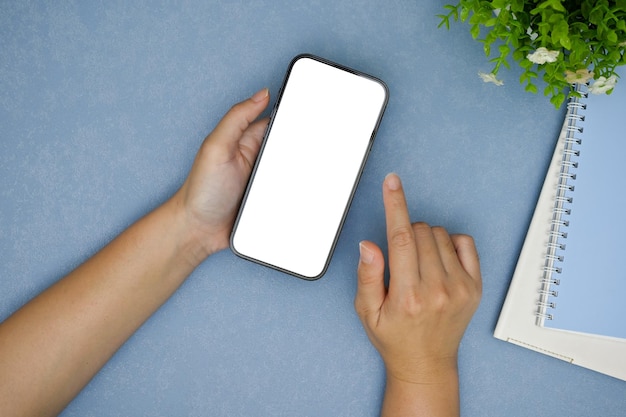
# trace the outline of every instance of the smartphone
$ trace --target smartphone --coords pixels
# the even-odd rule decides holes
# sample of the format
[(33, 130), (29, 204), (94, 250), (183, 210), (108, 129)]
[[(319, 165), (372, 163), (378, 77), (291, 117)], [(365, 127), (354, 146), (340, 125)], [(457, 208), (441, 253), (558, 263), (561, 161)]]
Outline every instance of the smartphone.
[(326, 271), (388, 100), (388, 87), (380, 79), (312, 55), (304, 54), (295, 57), (290, 64), (273, 110), (270, 122), (243, 198), (230, 240), (231, 249), (239, 256), (307, 280), (319, 279)]

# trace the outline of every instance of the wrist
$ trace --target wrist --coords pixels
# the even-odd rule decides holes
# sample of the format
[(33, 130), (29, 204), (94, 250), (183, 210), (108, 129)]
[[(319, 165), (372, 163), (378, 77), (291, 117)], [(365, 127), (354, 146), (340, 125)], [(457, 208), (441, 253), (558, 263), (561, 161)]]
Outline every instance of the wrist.
[(176, 247), (180, 254), (192, 268), (196, 267), (215, 251), (210, 248), (205, 237), (205, 233), (194, 223), (185, 206), (184, 201), (180, 193), (175, 193), (168, 201), (164, 203), (163, 208), (168, 211), (173, 221), (173, 230), (170, 236), (176, 240)]
[(447, 383), (451, 380), (458, 381), (458, 368), (456, 355), (452, 356), (434, 357), (423, 358), (418, 360), (407, 360), (397, 364), (386, 364), (387, 379), (393, 382), (404, 384), (434, 384)]
[(381, 416), (385, 417), (390, 416), (396, 417), (422, 415), (459, 417), (459, 387), (456, 361), (444, 360), (430, 360), (410, 372), (394, 373), (387, 370), (386, 387)]

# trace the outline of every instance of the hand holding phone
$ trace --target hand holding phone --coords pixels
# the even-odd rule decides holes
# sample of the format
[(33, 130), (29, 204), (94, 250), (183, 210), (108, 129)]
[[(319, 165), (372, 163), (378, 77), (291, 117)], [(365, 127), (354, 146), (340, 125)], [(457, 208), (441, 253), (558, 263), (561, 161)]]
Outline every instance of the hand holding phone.
[(305, 279), (318, 279), (326, 271), (342, 226), (388, 99), (388, 90), (385, 84), (376, 78), (311, 55), (299, 55), (291, 62), (250, 180), (231, 236), (231, 248), (239, 256), (280, 270)]

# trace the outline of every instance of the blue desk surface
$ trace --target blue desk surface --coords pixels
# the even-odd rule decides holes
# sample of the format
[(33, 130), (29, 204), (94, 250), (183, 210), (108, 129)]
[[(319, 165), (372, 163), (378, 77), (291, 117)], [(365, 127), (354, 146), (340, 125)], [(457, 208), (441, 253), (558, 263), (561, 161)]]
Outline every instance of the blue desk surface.
[(465, 335), (460, 352), (462, 407), (464, 416), (616, 416), (626, 414), (626, 383), (492, 338), (492, 334), (564, 115), (542, 96), (523, 92), (517, 68), (502, 72), (503, 88), (481, 82), (476, 72), (490, 70), (479, 44), (471, 39), (466, 25), (455, 24), (449, 32), (436, 26), (444, 2), (323, 0), (309, 1), (189, 1), (177, 3), (79, 2), (1, 2), (0, 8), (0, 320), (97, 251), (120, 231), (172, 194), (182, 182), (201, 141), (232, 104), (267, 85), (276, 93), (290, 59), (300, 52), (314, 53), (376, 75), (389, 84), (391, 100), (327, 275), (317, 282), (307, 282), (243, 261), (226, 250), (208, 259), (190, 277), (178, 292), (132, 337), (65, 411), (63, 416), (157, 416), (202, 415), (377, 416), (382, 397), (384, 371), (376, 351), (370, 345), (353, 310), (358, 241), (366, 238), (385, 244), (380, 185), (385, 174), (394, 170), (403, 177), (413, 217), (474, 236), (481, 254), (484, 289), (482, 303)]

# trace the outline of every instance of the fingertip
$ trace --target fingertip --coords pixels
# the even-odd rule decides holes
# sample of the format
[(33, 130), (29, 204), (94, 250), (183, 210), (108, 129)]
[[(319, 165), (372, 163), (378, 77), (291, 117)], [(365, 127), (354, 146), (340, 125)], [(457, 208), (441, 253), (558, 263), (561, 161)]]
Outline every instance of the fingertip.
[(465, 270), (469, 273), (471, 277), (480, 282), (481, 280), (480, 263), (478, 251), (476, 247), (475, 242), (472, 236), (460, 234), (450, 236), (456, 250), (459, 261)]
[(213, 131), (210, 136), (214, 137), (214, 141), (220, 141), (233, 143), (239, 140), (248, 127), (253, 124), (256, 119), (263, 111), (266, 107), (269, 101), (269, 90), (265, 88), (256, 93), (248, 99), (235, 104), (231, 108), (224, 116)]
[(385, 298), (384, 271), (384, 261), (382, 252), (378, 246), (371, 242), (365, 241), (359, 242), (360, 259), (357, 271), (357, 290), (355, 298), (355, 309), (360, 317), (364, 318), (379, 310)]
[(375, 254), (374, 253), (368, 246), (366, 241), (361, 241), (360, 243), (359, 241), (360, 262), (366, 264), (370, 264), (373, 262)]
[(384, 271), (384, 258), (382, 252), (378, 246), (372, 242), (366, 241), (361, 241), (359, 244), (359, 253), (360, 253), (358, 269), (357, 273), (360, 281), (370, 282), (376, 279), (375, 277), (383, 273)]
[(252, 96), (250, 98), (253, 102), (258, 103), (265, 101), (269, 96), (269, 90), (267, 87), (262, 89), (257, 92)]
[(399, 176), (395, 173), (388, 173), (383, 182), (383, 200), (387, 214), (395, 212), (406, 211), (406, 219), (408, 222), (408, 210), (402, 183)]
[(469, 235), (463, 234), (455, 234), (450, 236), (450, 238), (454, 244), (456, 250), (465, 252), (474, 253), (477, 259), (478, 256), (477, 251), (473, 237)]
[(385, 178), (384, 183), (388, 189), (393, 190), (391, 191), (396, 191), (402, 188), (401, 180), (400, 179), (398, 175), (398, 174), (392, 172), (392, 173), (387, 174)]

